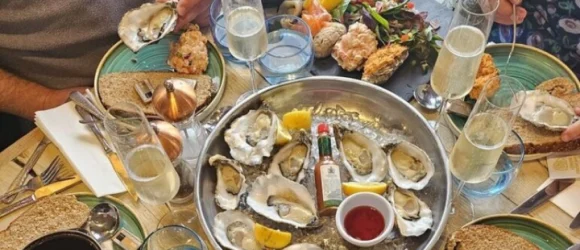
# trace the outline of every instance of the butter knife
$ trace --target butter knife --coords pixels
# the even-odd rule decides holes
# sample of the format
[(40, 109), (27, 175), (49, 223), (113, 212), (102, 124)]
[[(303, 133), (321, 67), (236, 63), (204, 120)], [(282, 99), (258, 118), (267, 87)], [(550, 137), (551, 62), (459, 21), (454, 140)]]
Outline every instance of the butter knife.
[(559, 193), (567, 188), (575, 182), (575, 179), (558, 179), (553, 181), (545, 187), (522, 203), (522, 204), (515, 208), (511, 213), (518, 214), (525, 214), (530, 212), (537, 207), (546, 201), (555, 196)]
[(23, 199), (18, 201), (15, 203), (0, 209), (0, 218), (1, 218), (19, 209), (27, 206), (34, 203), (38, 200), (50, 195), (54, 194), (80, 182), (81, 180), (79, 176), (76, 176), (71, 179), (58, 182), (47, 185), (38, 189), (31, 195)]
[(572, 221), (569, 227), (572, 229), (576, 229), (576, 228), (580, 227), (580, 213), (578, 213)]
[[(134, 201), (138, 201), (138, 197), (135, 190), (133, 185), (123, 164), (116, 153), (105, 138), (102, 132), (95, 123), (89, 123), (85, 125), (94, 133), (101, 144), (105, 152), (115, 171)], [(84, 121), (94, 121), (94, 117), (81, 106), (76, 106), (75, 108)]]

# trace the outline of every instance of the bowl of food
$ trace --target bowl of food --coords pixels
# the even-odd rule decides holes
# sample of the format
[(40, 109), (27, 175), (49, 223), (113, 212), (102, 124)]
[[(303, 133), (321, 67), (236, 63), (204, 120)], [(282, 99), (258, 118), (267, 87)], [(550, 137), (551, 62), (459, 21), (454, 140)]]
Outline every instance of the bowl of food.
[(350, 196), (344, 200), (338, 208), (336, 215), (336, 223), (339, 234), (346, 240), (352, 244), (361, 247), (370, 247), (375, 245), (384, 240), (391, 231), (394, 225), (395, 218), (393, 210), (389, 202), (383, 197), (377, 194), (368, 192), (362, 192)]
[[(254, 230), (254, 225), (262, 225), (284, 236), (289, 245), (297, 242), (312, 244), (326, 249), (351, 248), (356, 247), (339, 235), (334, 216), (318, 214), (316, 202), (315, 166), (319, 160), (317, 124), (328, 123), (332, 157), (338, 166), (342, 182), (375, 182), (394, 183), (393, 191), (383, 196), (395, 208), (394, 217), (402, 227), (395, 227), (393, 240), (381, 241), (373, 249), (386, 249), (397, 245), (412, 249), (431, 249), (443, 232), (449, 212), (448, 202), (451, 198), (451, 177), (448, 169), (446, 154), (439, 140), (422, 116), (409, 104), (394, 94), (374, 85), (353, 79), (338, 77), (311, 77), (288, 82), (263, 89), (236, 106), (224, 116), (209, 136), (198, 161), (195, 188), (196, 204), (201, 224), (209, 239), (209, 243), (217, 249), (247, 249), (247, 245), (267, 247)], [(411, 168), (404, 163), (411, 158), (417, 165)], [(355, 159), (343, 152), (357, 152)]]

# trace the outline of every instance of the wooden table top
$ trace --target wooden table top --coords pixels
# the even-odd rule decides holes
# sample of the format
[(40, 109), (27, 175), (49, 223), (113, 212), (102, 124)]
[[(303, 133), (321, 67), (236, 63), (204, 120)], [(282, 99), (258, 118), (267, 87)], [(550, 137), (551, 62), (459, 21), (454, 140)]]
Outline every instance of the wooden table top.
[[(548, 177), (547, 168), (539, 161), (532, 161), (524, 164), (513, 184), (501, 195), (491, 199), (475, 201), (475, 218), (493, 214), (507, 213), (535, 192), (535, 191)], [(31, 132), (0, 153), (0, 194), (6, 192), (11, 182), (21, 168), (15, 163), (14, 159), (26, 162), (43, 136), (38, 128)], [(531, 212), (530, 216), (544, 221), (554, 226), (575, 242), (580, 242), (580, 230), (574, 230), (567, 228), (573, 218), (551, 203), (547, 202)], [(233, 105), (239, 95), (249, 89), (249, 72), (246, 66), (227, 62), (227, 84), (225, 93), (219, 106)], [(162, 205), (157, 206), (133, 202), (127, 193), (114, 196), (136, 212), (137, 217), (141, 220), (147, 232), (152, 232), (157, 226), (159, 219), (167, 212), (167, 208)], [(460, 198), (456, 205), (456, 214), (450, 215), (446, 229), (440, 240), (436, 249), (442, 248), (448, 235), (459, 228), (470, 220), (465, 215), (470, 208), (464, 199)], [(34, 168), (37, 174), (46, 168), (53, 158), (61, 154), (53, 144), (50, 144)], [(9, 224), (13, 220), (26, 209), (22, 209), (0, 220), (0, 230), (5, 229)], [(88, 188), (83, 184), (79, 184), (63, 192), (65, 193), (88, 192)], [(198, 224), (197, 232), (205, 238), (204, 232)], [(434, 114), (425, 113), (421, 110), (428, 119), (432, 119)], [(260, 78), (261, 86), (265, 86), (264, 80)], [(193, 205), (190, 205), (194, 211)]]

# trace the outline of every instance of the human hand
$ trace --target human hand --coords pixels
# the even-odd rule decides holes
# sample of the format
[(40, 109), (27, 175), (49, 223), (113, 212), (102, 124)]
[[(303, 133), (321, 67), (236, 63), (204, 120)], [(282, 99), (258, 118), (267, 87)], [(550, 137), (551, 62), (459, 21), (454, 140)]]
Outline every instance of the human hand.
[[(580, 138), (580, 121), (577, 121), (566, 129), (561, 135), (561, 139), (565, 142), (571, 141), (576, 139)], [(575, 110), (576, 115), (580, 115), (580, 107), (576, 107), (574, 110)]]
[[(201, 27), (209, 26), (209, 21), (210, 13), (209, 8), (211, 4), (212, 0), (179, 0), (177, 3), (177, 8), (178, 18), (176, 26), (174, 30), (178, 31), (186, 27), (189, 23), (193, 21)], [(170, 0), (157, 0), (157, 2), (166, 2)]]
[(517, 24), (522, 23), (527, 14), (527, 11), (519, 5), (521, 4), (523, 0), (499, 0), (499, 6), (495, 15), (495, 22), (500, 24), (509, 25), (513, 24), (513, 8), (516, 4), (516, 18)]

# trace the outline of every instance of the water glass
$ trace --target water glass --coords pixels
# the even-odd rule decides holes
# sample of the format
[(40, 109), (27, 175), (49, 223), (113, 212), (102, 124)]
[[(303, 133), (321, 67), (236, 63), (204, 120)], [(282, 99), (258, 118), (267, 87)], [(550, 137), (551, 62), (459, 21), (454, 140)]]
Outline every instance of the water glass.
[(144, 242), (139, 248), (141, 250), (206, 250), (207, 248), (200, 237), (192, 230), (188, 228), (182, 226), (174, 225), (163, 227), (158, 229), (152, 233), (146, 238)]
[(227, 33), (225, 25), (225, 18), (222, 11), (222, 0), (213, 0), (210, 9), (210, 25), (213, 38), (216, 45), (224, 57), (229, 61), (236, 63), (244, 63), (232, 56), (229, 50), (227, 39)]
[[(463, 189), (463, 193), (472, 198), (486, 198), (495, 196), (501, 194), (504, 190), (508, 188), (515, 179), (523, 162), (525, 151), (523, 142), (520, 136), (514, 131), (512, 131), (510, 139), (517, 141), (519, 146), (516, 150), (509, 155), (504, 152), (500, 156), (499, 160), (489, 178), (483, 182), (477, 183), (466, 183)], [(457, 183), (458, 179), (454, 179)]]
[(314, 57), (311, 34), (309, 27), (301, 18), (290, 15), (280, 15), (269, 18), (266, 22), (266, 27), (268, 34), (268, 48), (266, 53), (263, 57), (259, 59), (259, 67), (262, 74), (270, 84), (276, 84), (282, 82), (308, 76), (313, 63)]

